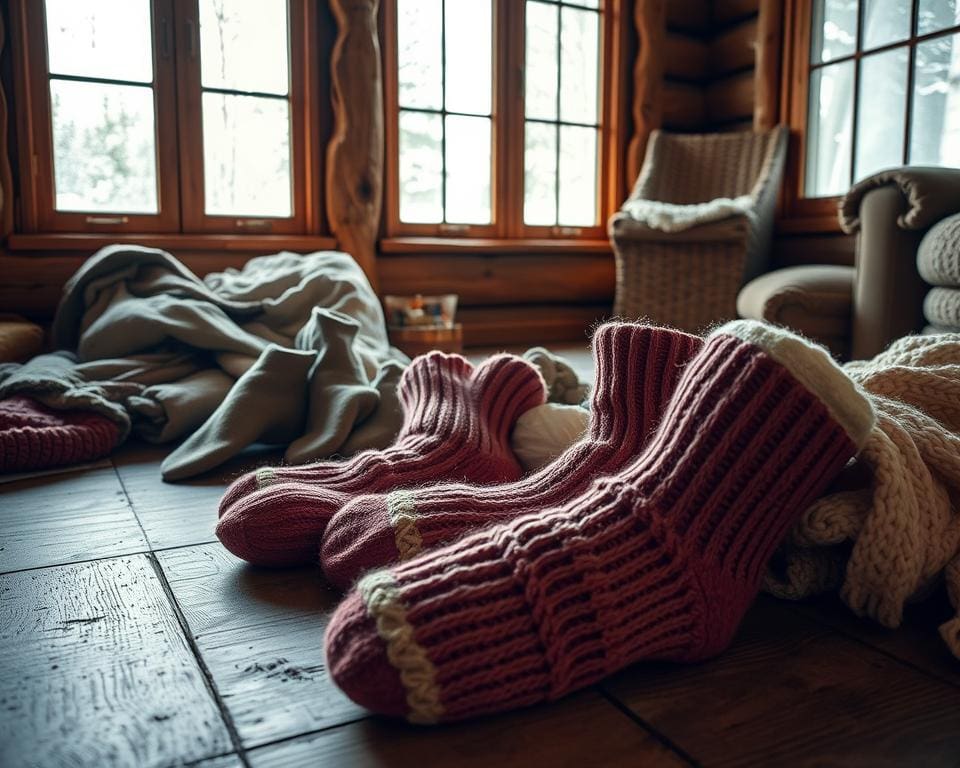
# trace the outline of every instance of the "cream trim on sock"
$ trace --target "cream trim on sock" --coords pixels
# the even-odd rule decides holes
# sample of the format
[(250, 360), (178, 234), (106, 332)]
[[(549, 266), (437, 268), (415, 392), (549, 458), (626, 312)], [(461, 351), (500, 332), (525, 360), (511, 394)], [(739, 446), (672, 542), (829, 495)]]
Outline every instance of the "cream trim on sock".
[(863, 447), (875, 423), (875, 416), (871, 403), (857, 384), (850, 379), (823, 348), (783, 328), (753, 320), (737, 320), (725, 324), (715, 329), (710, 336), (729, 335), (759, 347), (790, 371), (799, 382), (822, 400), (834, 418), (844, 429), (858, 450)]
[(277, 479), (276, 474), (272, 467), (261, 467), (255, 471), (255, 479), (258, 490), (269, 486), (275, 484)]
[(422, 539), (416, 524), (416, 504), (414, 494), (408, 491), (396, 491), (388, 494), (386, 502), (391, 525), (394, 529), (396, 546), (401, 562), (408, 560), (421, 552), (422, 548)]
[(417, 643), (413, 635), (413, 628), (407, 620), (405, 607), (400, 600), (395, 580), (387, 569), (364, 576), (358, 583), (358, 589), (369, 616), (373, 619), (379, 636), (385, 642), (387, 658), (398, 672), (406, 693), (406, 698), (410, 711), (407, 718), (411, 723), (430, 724), (437, 722), (443, 714), (444, 709), (440, 701), (440, 692), (436, 682), (436, 670), (422, 646)]

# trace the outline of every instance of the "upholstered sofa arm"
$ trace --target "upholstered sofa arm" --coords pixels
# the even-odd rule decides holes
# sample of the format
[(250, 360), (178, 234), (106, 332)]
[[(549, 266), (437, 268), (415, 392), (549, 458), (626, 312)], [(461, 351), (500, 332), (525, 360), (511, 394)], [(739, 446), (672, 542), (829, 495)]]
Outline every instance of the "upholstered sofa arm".
[(839, 211), (840, 225), (847, 234), (857, 233), (861, 227), (861, 204), (865, 196), (874, 189), (886, 186), (896, 187), (906, 200), (906, 208), (897, 218), (897, 225), (903, 230), (924, 230), (944, 217), (960, 211), (960, 169), (928, 167), (905, 167), (883, 171), (868, 177), (855, 184), (842, 199)]

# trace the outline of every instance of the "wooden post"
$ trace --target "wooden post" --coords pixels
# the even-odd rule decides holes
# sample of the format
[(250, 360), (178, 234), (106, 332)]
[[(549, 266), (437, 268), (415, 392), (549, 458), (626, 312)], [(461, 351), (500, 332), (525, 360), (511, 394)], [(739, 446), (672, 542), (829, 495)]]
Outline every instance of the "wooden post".
[(663, 86), (666, 22), (666, 0), (635, 0), (634, 11), (634, 21), (638, 37), (638, 50), (633, 70), (634, 88), (632, 111), (634, 126), (634, 133), (629, 144), (627, 156), (627, 188), (631, 188), (639, 173), (650, 133), (662, 125), (663, 101)]
[(331, 59), (331, 88), (335, 127), (327, 151), (326, 186), (326, 206), (329, 223), (341, 249), (351, 254), (363, 269), (375, 291), (378, 286), (376, 267), (376, 243), (382, 207), (384, 146), (383, 93), (380, 50), (377, 24), (379, 0), (330, 0), (330, 7), (337, 22), (338, 32)]
[(779, 95), (782, 26), (782, 0), (760, 0), (756, 45), (754, 76), (754, 119), (753, 126), (755, 131), (766, 131), (772, 129), (779, 121)]
[[(5, 92), (0, 84), (0, 237), (4, 238), (13, 231), (13, 206), (14, 196), (12, 174), (9, 155), (8, 134), (8, 107)], [(6, 39), (4, 19), (0, 12), (0, 55), (4, 51)]]

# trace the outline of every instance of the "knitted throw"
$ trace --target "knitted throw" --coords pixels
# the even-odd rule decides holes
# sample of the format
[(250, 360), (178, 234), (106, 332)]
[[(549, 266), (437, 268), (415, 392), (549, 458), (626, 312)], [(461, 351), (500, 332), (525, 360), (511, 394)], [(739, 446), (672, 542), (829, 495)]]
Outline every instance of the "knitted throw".
[[(910, 336), (899, 340), (873, 359), (845, 364), (845, 371), (870, 395), (877, 417), (876, 426), (848, 475), (859, 478), (852, 490), (841, 490), (821, 497), (807, 509), (786, 542), (784, 572), (767, 575), (765, 589), (777, 596), (795, 599), (835, 589), (855, 614), (872, 618), (888, 628), (900, 625), (906, 601), (923, 595), (942, 574), (945, 579), (949, 598), (958, 615), (940, 627), (941, 636), (955, 656), (960, 659), (960, 512), (951, 505), (951, 497), (960, 499), (960, 333), (936, 336)], [(842, 545), (852, 541), (852, 549)]]

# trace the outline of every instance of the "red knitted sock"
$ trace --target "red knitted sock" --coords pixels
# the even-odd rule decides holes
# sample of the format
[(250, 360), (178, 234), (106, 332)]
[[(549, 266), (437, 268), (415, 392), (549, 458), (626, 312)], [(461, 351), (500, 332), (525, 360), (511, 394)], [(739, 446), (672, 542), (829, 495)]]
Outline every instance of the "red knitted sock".
[(644, 452), (621, 474), (596, 481), (584, 494), (562, 506), (487, 528), (450, 546), (426, 552), (408, 562), (364, 576), (335, 612), (326, 632), (326, 657), (333, 679), (357, 703), (379, 712), (425, 723), (459, 719), (555, 699), (642, 659), (694, 661), (720, 653), (729, 643), (758, 588), (768, 558), (798, 516), (864, 443), (874, 421), (871, 405), (824, 351), (781, 329), (749, 321), (735, 321), (717, 329), (687, 367), (661, 423)]
[(597, 377), (588, 436), (542, 470), (516, 482), (491, 488), (452, 484), (392, 491), (386, 494), (361, 496), (348, 503), (331, 520), (322, 539), (321, 562), (326, 578), (344, 589), (365, 571), (413, 558), (420, 551), (457, 539), (484, 526), (557, 505), (581, 493), (596, 476), (618, 472), (637, 456), (662, 414), (665, 403), (669, 402), (682, 368), (703, 344), (701, 338), (673, 330), (632, 324), (612, 323), (599, 327), (592, 340)]
[[(216, 533), (224, 545), (237, 556), (259, 565), (285, 566), (315, 562), (322, 533), (331, 516), (351, 498), (361, 493), (380, 492), (443, 479), (487, 483), (507, 482), (518, 478), (523, 471), (509, 447), (509, 435), (515, 420), (527, 410), (545, 402), (545, 385), (537, 369), (519, 357), (504, 354), (493, 356), (474, 368), (464, 357), (435, 352), (417, 358), (404, 373), (398, 389), (406, 417), (396, 443), (382, 451), (366, 451), (345, 462), (328, 461), (301, 468), (264, 468), (239, 479), (223, 498)], [(242, 491), (258, 486), (251, 494)]]
[(50, 468), (95, 460), (108, 455), (122, 438), (120, 426), (102, 414), (91, 411), (77, 410), (55, 411), (23, 395), (0, 400), (0, 473), (19, 472)]

